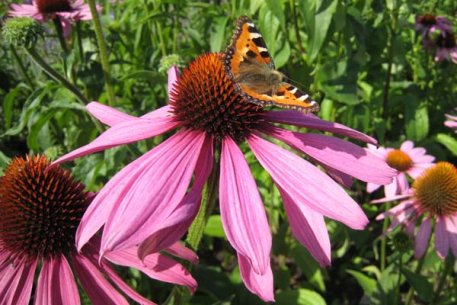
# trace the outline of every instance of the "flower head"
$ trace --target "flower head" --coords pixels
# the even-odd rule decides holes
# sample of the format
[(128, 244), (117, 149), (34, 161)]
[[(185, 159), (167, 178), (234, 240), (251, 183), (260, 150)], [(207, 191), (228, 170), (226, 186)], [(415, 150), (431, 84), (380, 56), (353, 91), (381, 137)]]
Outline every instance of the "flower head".
[[(425, 169), (433, 165), (434, 157), (426, 154), (426, 150), (421, 147), (414, 147), (414, 143), (411, 141), (406, 141), (401, 144), (400, 149), (386, 148), (381, 147), (377, 148), (371, 144), (368, 148), (378, 155), (386, 161), (388, 165), (397, 171), (397, 175), (393, 179), (392, 183), (384, 186), (385, 196), (391, 196), (404, 193), (410, 187), (406, 175), (416, 179)], [(381, 185), (373, 183), (367, 183), (367, 191), (371, 193), (378, 189)]]
[(457, 133), (457, 116), (451, 115), (446, 114), (446, 118), (448, 119), (445, 123), (446, 126), (452, 128), (456, 130)]
[[(405, 227), (408, 233), (415, 236), (415, 255), (419, 258), (426, 252), (431, 234), (432, 224), (435, 223), (435, 247), (438, 254), (442, 258), (447, 256), (450, 248), (454, 256), (457, 256), (457, 170), (454, 165), (447, 162), (439, 162), (424, 171), (414, 182), (411, 189), (398, 196), (388, 196), (385, 198), (373, 202), (383, 202), (402, 199), (402, 202), (393, 208), (377, 217), (378, 220), (388, 217), (393, 219), (390, 230), (401, 224)], [(419, 229), (415, 229), (415, 223), (420, 223)]]
[[(167, 256), (156, 254), (147, 257), (144, 263), (137, 258), (135, 248), (111, 253), (103, 258), (99, 258), (100, 239), (95, 235), (79, 253), (74, 244), (76, 230), (85, 211), (93, 198), (93, 194), (84, 191), (84, 186), (73, 179), (69, 172), (57, 166), (50, 166), (50, 162), (43, 156), (36, 157), (15, 158), (6, 170), (4, 176), (0, 178), (0, 267), (2, 278), (0, 293), (2, 304), (29, 304), (36, 270), (41, 268), (36, 284), (35, 302), (41, 304), (81, 304), (74, 273), (94, 304), (128, 304), (122, 293), (143, 304), (154, 304), (136, 293), (117, 275), (113, 268), (113, 263), (138, 269), (153, 278), (187, 286), (191, 289), (195, 289), (195, 282), (182, 266)], [(175, 244), (169, 251), (189, 258), (189, 251)], [(120, 289), (115, 289), (113, 283)]]
[[(227, 73), (220, 54), (207, 54), (199, 57), (187, 67), (179, 78), (177, 68), (171, 68), (169, 78), (170, 104), (138, 118), (97, 103), (90, 103), (87, 108), (98, 119), (111, 127), (92, 142), (58, 159), (59, 163), (94, 152), (156, 136), (178, 128), (175, 134), (127, 166), (113, 177), (102, 190), (88, 209), (77, 232), (78, 247), (82, 247), (104, 224), (101, 252), (106, 253), (141, 243), (139, 256), (159, 250), (183, 236), (198, 211), (202, 189), (215, 163), (213, 149), (220, 150), (219, 200), (222, 223), (229, 242), (236, 250), (242, 278), (247, 288), (267, 301), (273, 300), (273, 279), (270, 265), (271, 235), (265, 210), (254, 179), (239, 144), (246, 141), (260, 163), (270, 174), (281, 193), (293, 233), (296, 237), (323, 266), (330, 263), (330, 242), (323, 216), (337, 220), (355, 229), (362, 229), (368, 221), (362, 210), (335, 180), (350, 184), (352, 177), (380, 184), (388, 184), (395, 173), (385, 162), (366, 149), (341, 139), (320, 134), (289, 131), (273, 124), (278, 123), (331, 132), (375, 144), (374, 139), (340, 124), (324, 121), (312, 115), (290, 110), (270, 111), (247, 101), (234, 81)], [(290, 151), (263, 138), (270, 137), (280, 140), (299, 152), (303, 152), (329, 172), (335, 181), (311, 163)], [(191, 190), (187, 190), (194, 176)]]
[(436, 31), (451, 31), (452, 27), (451, 23), (446, 17), (431, 15), (433, 14), (425, 14), (416, 16), (415, 29), (424, 36), (428, 35)]
[(451, 61), (455, 63), (457, 63), (457, 46), (454, 34), (451, 32), (443, 32), (443, 34), (438, 36), (436, 40), (436, 45), (437, 47), (435, 55), (435, 61), (441, 61), (446, 60)]
[(2, 30), (2, 37), (10, 44), (14, 46), (22, 46), (26, 48), (30, 48), (36, 44), (39, 38), (42, 38), (44, 31), (43, 27), (31, 18), (27, 17), (18, 18), (7, 19)]
[(92, 18), (89, 7), (83, 0), (33, 0), (31, 4), (12, 4), (9, 15), (15, 17), (30, 17), (42, 22), (50, 19), (52, 20), (56, 19), (60, 20), (65, 36), (69, 34), (71, 22), (83, 20), (91, 20)]

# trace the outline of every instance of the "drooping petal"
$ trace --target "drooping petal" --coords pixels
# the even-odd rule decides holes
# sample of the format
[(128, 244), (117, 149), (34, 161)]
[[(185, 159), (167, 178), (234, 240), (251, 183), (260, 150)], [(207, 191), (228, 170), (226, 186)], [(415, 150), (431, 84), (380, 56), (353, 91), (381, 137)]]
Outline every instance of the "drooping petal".
[(121, 201), (117, 209), (111, 213), (104, 229), (101, 250), (103, 252), (129, 248), (139, 244), (156, 231), (163, 229), (161, 222), (169, 217), (183, 199), (189, 185), (202, 148), (209, 140), (204, 132), (189, 130), (182, 130), (149, 152), (148, 165), (141, 174), (119, 199)]
[(352, 176), (346, 174), (333, 168), (320, 164), (320, 165), (324, 167), (326, 172), (337, 182), (347, 188), (350, 188), (352, 185), (353, 180)]
[(187, 287), (191, 293), (195, 292), (197, 285), (195, 280), (183, 266), (171, 258), (159, 253), (154, 253), (149, 255), (142, 260), (137, 255), (137, 246), (129, 249), (110, 252), (105, 255), (105, 258), (115, 264), (123, 266), (130, 267), (137, 269), (154, 279)]
[(443, 217), (437, 217), (435, 227), (435, 246), (438, 256), (443, 259), (447, 256), (449, 249), (449, 241), (448, 234), (446, 228), (446, 223)]
[(170, 214), (163, 217), (158, 223), (156, 219), (149, 218), (145, 223), (145, 227), (154, 228), (154, 231), (149, 232), (150, 236), (145, 239), (140, 245), (138, 255), (142, 258), (151, 253), (160, 251), (176, 243), (185, 233), (194, 219), (199, 210), (202, 190), (207, 179), (211, 172), (213, 165), (213, 148), (212, 141), (205, 141), (195, 168), (195, 176), (194, 183), (190, 191)]
[(17, 261), (13, 264), (9, 262), (2, 265), (3, 259), (0, 263), (0, 300), (2, 305), (28, 305), (30, 302), (31, 293), (34, 279), (34, 275), (37, 265), (37, 260), (28, 261), (25, 259)]
[(220, 194), (220, 211), (223, 227), (229, 241), (236, 251), (246, 258), (251, 265), (255, 273), (261, 275), (265, 274), (269, 265), (271, 246), (271, 235), (265, 210), (254, 179), (251, 173), (243, 154), (234, 141), (229, 137), (225, 137), (222, 142), (221, 157), (221, 166), (219, 192)]
[(368, 193), (372, 193), (381, 187), (382, 186), (377, 184), (371, 183), (367, 183), (367, 185), (366, 189)]
[(172, 92), (177, 81), (179, 77), (180, 73), (178, 67), (175, 65), (173, 65), (168, 71), (168, 82), (167, 86), (168, 88), (168, 96), (170, 97), (171, 92)]
[(364, 142), (371, 143), (376, 145), (377, 141), (373, 138), (365, 134), (341, 124), (333, 122), (329, 122), (321, 119), (311, 114), (305, 114), (297, 111), (291, 110), (283, 110), (279, 111), (268, 111), (265, 116), (266, 119), (273, 122), (287, 124), (315, 129), (329, 132), (349, 137), (360, 140)]
[(399, 172), (397, 176), (398, 192), (398, 193), (403, 194), (407, 193), (410, 187), (406, 176), (403, 172)]
[(165, 252), (166, 252), (177, 257), (184, 259), (194, 264), (195, 265), (197, 264), (199, 259), (197, 254), (196, 253), (179, 242), (177, 242), (166, 249), (165, 248)]
[(241, 276), (245, 285), (248, 289), (248, 290), (257, 295), (265, 302), (274, 302), (274, 297), (273, 276), (270, 264), (268, 264), (264, 274), (261, 275), (255, 272), (252, 267), (248, 258), (246, 258), (239, 253), (238, 254), (238, 262)]
[(328, 231), (323, 216), (309, 208), (303, 204), (297, 205), (288, 194), (279, 187), (280, 192), (291, 228), (292, 233), (303, 246), (305, 247), (321, 266), (328, 266), (331, 262), (331, 246)]
[(416, 236), (415, 243), (415, 257), (418, 259), (422, 257), (425, 253), (428, 247), (431, 233), (431, 222), (429, 218), (425, 218), (422, 222), (419, 228), (419, 230)]
[(319, 134), (293, 132), (276, 127), (272, 125), (266, 125), (265, 130), (268, 134), (284, 142), (294, 148), (303, 152), (323, 164), (361, 180), (367, 182), (379, 184), (386, 184), (392, 182), (392, 177), (396, 174), (395, 170), (388, 166), (384, 159), (378, 157), (371, 153), (369, 149), (363, 148), (352, 143), (337, 138)]
[(96, 102), (90, 102), (86, 107), (89, 113), (100, 121), (104, 124), (110, 126), (123, 122), (137, 119), (137, 117), (132, 116), (109, 106)]
[(138, 141), (150, 138), (164, 133), (176, 127), (180, 124), (170, 117), (151, 120), (147, 119), (137, 118), (134, 120), (124, 121), (113, 126), (101, 134), (94, 140), (90, 143), (75, 150), (61, 157), (52, 163), (55, 164), (59, 164), (89, 154), (108, 149), (113, 147)]
[(69, 264), (64, 255), (59, 255), (52, 258), (44, 260), (42, 266), (40, 274), (38, 278), (37, 288), (34, 305), (76, 305), (80, 304), (79, 292), (72, 272)]
[(83, 255), (77, 254), (72, 254), (72, 260), (73, 266), (79, 280), (85, 291), (94, 305), (129, 305), (127, 301), (107, 280), (101, 271), (98, 263), (94, 263), (88, 258)]
[(263, 167), (269, 172), (276, 184), (298, 203), (307, 205), (316, 212), (341, 222), (354, 229), (363, 229), (368, 222), (368, 220), (363, 211), (351, 197), (333, 180), (307, 161), (286, 150), (263, 139), (256, 135), (252, 134), (247, 140), (252, 150)]
[(448, 233), (450, 245), (452, 252), (455, 257), (457, 257), (457, 217), (453, 215), (454, 216), (449, 216), (445, 218), (446, 224), (446, 228)]

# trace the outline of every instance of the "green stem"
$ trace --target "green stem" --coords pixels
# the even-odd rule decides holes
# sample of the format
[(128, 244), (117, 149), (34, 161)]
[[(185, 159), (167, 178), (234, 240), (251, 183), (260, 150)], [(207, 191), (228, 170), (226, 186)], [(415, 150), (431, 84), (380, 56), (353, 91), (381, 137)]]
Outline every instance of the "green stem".
[(57, 15), (53, 20), (55, 26), (58, 39), (62, 49), (63, 54), (62, 59), (63, 63), (63, 67), (65, 76), (67, 76), (68, 69), (67, 64), (67, 57), (69, 53), (65, 38), (63, 34), (63, 29), (61, 24), (60, 19)]
[[(158, 21), (156, 22), (157, 34), (159, 38), (160, 48), (162, 55), (162, 56), (166, 56), (167, 54), (165, 43), (163, 35), (163, 32), (160, 21)], [(156, 10), (159, 11), (160, 9), (159, 5), (155, 5), (156, 3), (157, 2), (153, 2), (155, 11)]]
[(83, 63), (85, 62), (83, 46), (82, 42), (82, 38), (81, 23), (78, 21), (76, 24), (77, 37), (78, 47), (78, 48), (80, 55), (81, 62)]
[[(381, 239), (380, 260), (380, 270), (382, 273), (385, 269), (386, 263), (386, 251), (387, 239), (385, 236)], [(383, 234), (385, 234), (387, 230), (389, 222), (388, 218), (386, 216), (383, 221), (383, 225), (382, 230)], [(385, 206), (385, 212), (386, 212), (390, 209), (391, 205), (392, 204), (388, 203)]]
[(432, 299), (431, 305), (436, 304), (444, 287), (445, 282), (447, 277), (452, 269), (453, 264), (454, 260), (452, 256), (448, 256), (445, 261), (445, 265), (441, 273), (437, 287)]
[(399, 260), (398, 274), (398, 279), (397, 284), (395, 288), (394, 299), (394, 305), (396, 305), (399, 303), (400, 299), (400, 292), (401, 278), (402, 272), (401, 274), (402, 266), (402, 256), (400, 253)]
[(34, 86), (32, 81), (29, 76), (23, 63), (21, 59), (17, 53), (15, 49), (12, 45), (10, 45), (10, 49), (13, 55), (13, 56), (17, 62), (21, 71), (30, 87), (34, 90)]
[(298, 22), (298, 19), (296, 11), (296, 4), (295, 0), (291, 0), (290, 3), (290, 5), (292, 13), (294, 28), (297, 44), (299, 48), (302, 53), (306, 53), (305, 49), (303, 48), (300, 34)]
[(115, 104), (115, 97), (112, 80), (111, 76), (107, 49), (100, 20), (98, 14), (95, 2), (95, 0), (87, 0), (91, 13), (99, 50), (101, 61), (103, 71), (105, 80), (105, 85), (107, 92), (109, 105), (112, 106)]
[(32, 49), (25, 49), (37, 65), (38, 65), (52, 78), (56, 81), (60, 83), (69, 90), (76, 96), (79, 101), (85, 105), (89, 103), (89, 102), (82, 94), (76, 86), (71, 83), (46, 63), (36, 51), (35, 49), (31, 48)]
[(398, 17), (398, 13), (396, 7), (392, 13), (393, 17), (390, 27), (388, 29), (389, 36), (388, 57), (388, 64), (385, 79), (385, 83), (383, 91), (383, 97), (382, 114), (384, 119), (386, 119), (388, 115), (388, 103), (390, 87), (391, 80), (392, 74), (393, 61), (394, 51), (394, 45), (396, 34), (396, 30)]
[[(415, 272), (415, 275), (419, 275), (420, 274), (425, 260), (426, 254), (425, 252), (424, 254), (418, 262)], [(414, 294), (414, 290), (413, 287), (410, 287), (409, 291), (408, 291), (405, 303), (405, 305), (410, 305)]]

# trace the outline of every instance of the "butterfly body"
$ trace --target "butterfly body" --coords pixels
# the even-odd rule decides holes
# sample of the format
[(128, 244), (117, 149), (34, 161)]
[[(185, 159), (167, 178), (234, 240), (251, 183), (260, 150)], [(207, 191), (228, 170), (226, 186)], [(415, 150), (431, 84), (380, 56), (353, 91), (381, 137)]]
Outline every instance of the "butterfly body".
[(282, 73), (276, 70), (274, 64), (266, 46), (262, 36), (250, 19), (245, 16), (241, 16), (237, 21), (236, 29), (231, 42), (223, 57), (225, 67), (227, 72), (231, 75), (241, 94), (245, 96), (247, 100), (263, 107), (273, 105), (285, 108), (295, 109), (306, 113), (319, 110), (318, 104), (314, 101), (306, 94), (294, 86), (284, 81), (285, 77)]

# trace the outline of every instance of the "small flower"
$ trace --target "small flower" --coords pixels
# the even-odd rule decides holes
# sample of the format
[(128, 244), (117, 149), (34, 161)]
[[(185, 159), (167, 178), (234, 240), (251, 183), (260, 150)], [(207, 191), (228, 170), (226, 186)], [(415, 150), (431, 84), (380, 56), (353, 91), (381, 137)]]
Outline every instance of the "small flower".
[(431, 14), (422, 15), (416, 16), (415, 29), (424, 36), (428, 35), (431, 33), (438, 31), (452, 31), (452, 25), (450, 21), (445, 17), (439, 16), (435, 16)]
[(455, 129), (457, 133), (457, 116), (446, 114), (446, 118), (449, 119), (444, 123), (447, 127)]
[[(384, 186), (384, 191), (386, 196), (391, 196), (404, 193), (410, 187), (407, 179), (406, 174), (413, 178), (417, 178), (425, 169), (433, 165), (434, 157), (426, 154), (426, 150), (421, 147), (414, 147), (414, 143), (411, 141), (404, 141), (399, 149), (376, 147), (370, 144), (368, 148), (378, 155), (386, 161), (388, 165), (397, 171), (397, 175), (393, 179), (392, 183)], [(367, 183), (367, 190), (370, 194), (382, 186), (374, 183)]]
[(31, 4), (12, 4), (9, 15), (15, 17), (31, 17), (39, 21), (43, 22), (49, 19), (59, 19), (62, 25), (64, 31), (64, 35), (68, 36), (70, 29), (70, 23), (73, 22), (83, 20), (91, 20), (92, 18), (89, 7), (83, 0), (77, 0), (73, 1), (69, 0), (33, 0)]
[[(331, 173), (332, 177), (349, 184), (352, 177), (380, 184), (390, 183), (394, 172), (386, 163), (366, 149), (346, 141), (325, 135), (290, 131), (272, 124), (277, 123), (326, 131), (372, 143), (376, 142), (373, 138), (342, 125), (321, 120), (313, 115), (306, 115), (297, 111), (268, 111), (246, 100), (226, 71), (220, 54), (213, 53), (200, 56), (188, 66), (180, 77), (176, 68), (171, 69), (169, 78), (170, 104), (138, 118), (97, 103), (90, 103), (87, 108), (98, 119), (111, 127), (92, 142), (58, 159), (59, 163), (102, 150), (156, 136), (177, 128), (177, 132), (161, 144), (128, 165), (113, 177), (101, 191), (86, 213), (77, 234), (78, 246), (82, 246), (104, 225), (102, 241), (102, 253), (141, 243), (139, 256), (156, 251), (180, 238), (184, 234), (198, 211), (202, 189), (214, 165), (214, 149), (220, 150), (219, 204), (223, 226), (229, 242), (236, 250), (242, 278), (247, 288), (267, 302), (273, 300), (273, 277), (270, 265), (271, 237), (266, 213), (254, 179), (239, 144), (246, 142), (260, 163), (270, 174), (281, 193), (293, 233), (322, 266), (330, 263), (330, 242), (323, 216), (340, 221), (354, 229), (363, 229), (368, 221), (361, 208), (336, 182), (308, 161), (283, 148), (264, 139), (269, 136), (282, 141), (296, 150), (304, 153)], [(190, 191), (186, 192), (194, 174), (194, 182)]]
[(43, 27), (30, 17), (20, 17), (22, 18), (7, 19), (3, 27), (2, 32), (2, 37), (10, 44), (14, 46), (20, 46), (24, 47), (28, 49), (32, 47), (36, 44), (39, 39), (43, 37), (44, 30)]
[[(450, 248), (453, 254), (457, 258), (457, 170), (454, 165), (447, 162), (439, 162), (424, 171), (414, 182), (411, 189), (405, 192), (405, 194), (394, 196), (387, 196), (384, 199), (372, 201), (376, 203), (384, 202), (402, 199), (401, 203), (386, 212), (379, 215), (376, 219), (380, 220), (386, 217), (392, 218), (392, 223), (389, 230), (401, 224), (405, 227), (407, 233), (415, 237), (415, 256), (418, 258), (422, 257), (427, 250), (431, 233), (433, 222), (435, 226), (435, 247), (438, 254), (441, 258), (446, 257)], [(415, 229), (415, 223), (420, 223), (419, 229)]]
[(443, 34), (438, 36), (436, 42), (437, 49), (436, 50), (435, 57), (435, 61), (439, 61), (446, 60), (451, 61), (457, 64), (457, 46), (454, 34), (451, 32), (443, 32)]
[[(100, 238), (96, 235), (78, 253), (74, 244), (76, 230), (84, 213), (94, 196), (84, 191), (84, 186), (73, 179), (69, 172), (57, 166), (51, 166), (48, 160), (42, 156), (14, 158), (0, 179), (0, 265), (1, 283), (0, 288), (1, 304), (10, 305), (25, 305), (30, 303), (32, 288), (35, 283), (35, 304), (80, 304), (80, 299), (75, 274), (93, 304), (128, 304), (123, 294), (142, 304), (154, 304), (132, 290), (120, 277), (113, 268), (114, 264), (138, 269), (152, 278), (186, 286), (193, 291), (196, 287), (195, 281), (182, 266), (168, 256), (157, 254), (149, 255), (143, 262), (136, 257), (137, 247), (110, 253), (101, 259), (99, 255)], [(193, 258), (190, 251), (179, 244), (175, 244), (168, 251), (173, 254), (189, 259)], [(40, 270), (38, 277), (35, 282), (35, 275), (36, 270)]]

